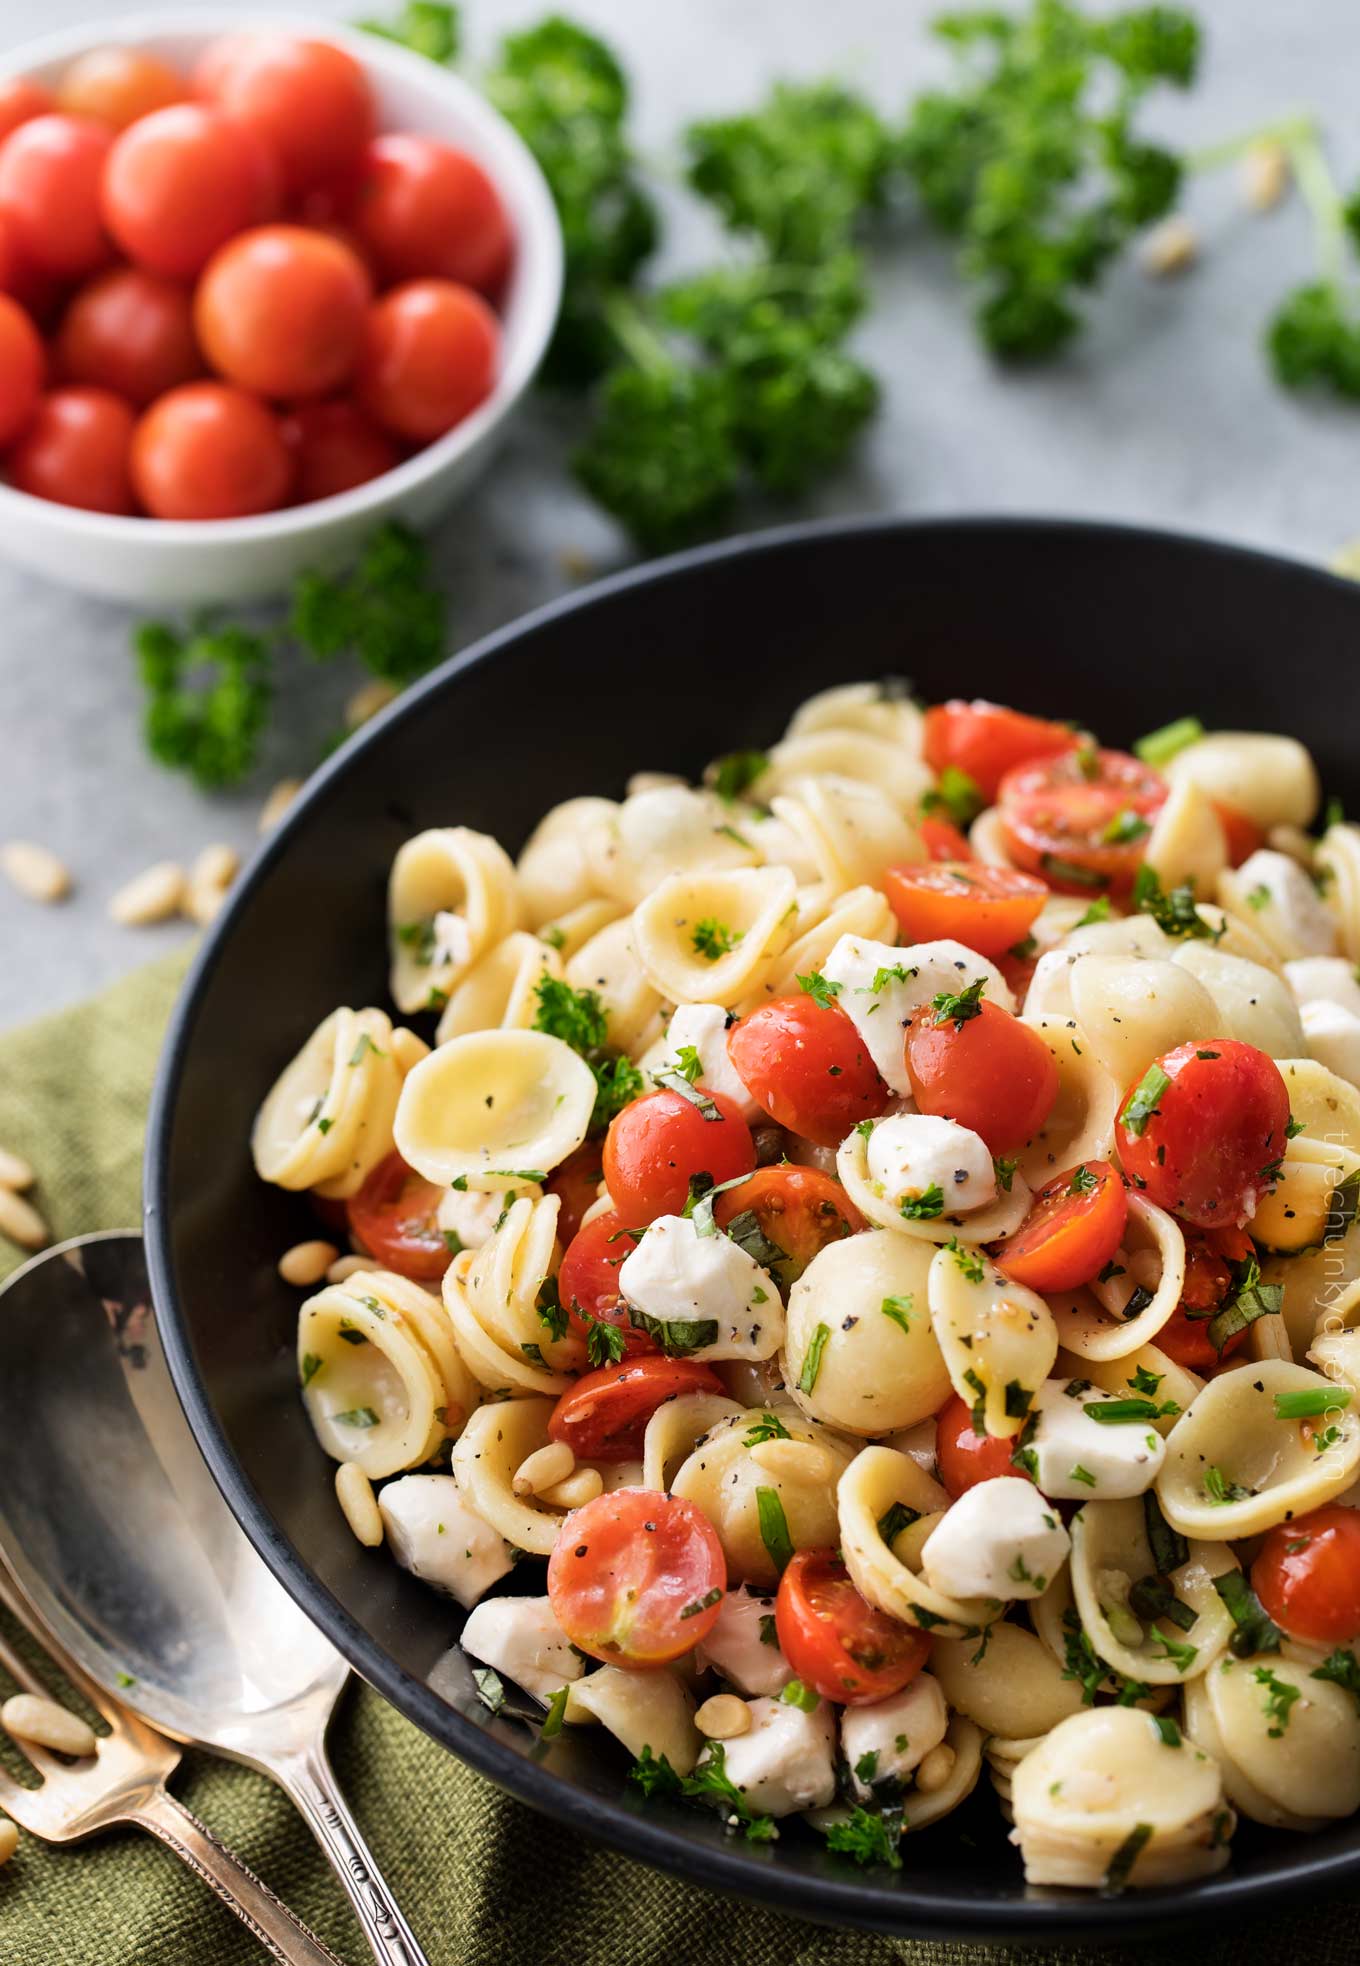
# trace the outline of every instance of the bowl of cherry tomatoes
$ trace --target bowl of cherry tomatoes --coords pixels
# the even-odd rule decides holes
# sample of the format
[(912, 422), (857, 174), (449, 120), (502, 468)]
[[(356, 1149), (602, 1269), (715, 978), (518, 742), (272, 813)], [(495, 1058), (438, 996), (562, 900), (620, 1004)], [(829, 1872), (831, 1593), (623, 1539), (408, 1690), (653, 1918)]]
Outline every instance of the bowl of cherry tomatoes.
[(552, 199), (536, 163), (511, 126), (459, 75), (368, 33), (290, 17), (253, 18), (227, 12), (135, 17), (111, 34), (88, 26), (25, 45), (0, 64), (0, 539), (11, 556), (70, 585), (138, 602), (208, 602), (276, 592), (303, 569), (346, 559), (381, 520), (431, 523), (489, 462), (546, 349), (560, 300), (563, 243)]

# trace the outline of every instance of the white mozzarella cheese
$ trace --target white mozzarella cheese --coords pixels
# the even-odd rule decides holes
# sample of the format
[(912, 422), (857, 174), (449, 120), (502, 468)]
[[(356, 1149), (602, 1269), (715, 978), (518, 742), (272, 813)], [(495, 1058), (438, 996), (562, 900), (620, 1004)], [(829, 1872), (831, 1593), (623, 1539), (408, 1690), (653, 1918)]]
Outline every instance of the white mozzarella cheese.
[(412, 1474), (386, 1484), (377, 1496), (388, 1545), (399, 1563), (423, 1581), (455, 1598), (465, 1608), (470, 1608), (496, 1582), (514, 1566), (506, 1541), (462, 1499), (453, 1475)]
[(1109, 1401), (1112, 1396), (1074, 1380), (1048, 1380), (1040, 1387), (1031, 1409), (1034, 1426), (1028, 1430), (1027, 1446), (1034, 1456), (1035, 1479), (1042, 1494), (1054, 1499), (1111, 1500), (1139, 1496), (1154, 1484), (1165, 1456), (1164, 1440), (1145, 1419), (1104, 1424), (1091, 1418), (1089, 1408)]
[(921, 1548), (921, 1563), (928, 1581), (948, 1595), (1008, 1600), (1041, 1596), (1069, 1553), (1071, 1543), (1059, 1517), (1033, 1483), (1019, 1476), (1006, 1476), (976, 1484), (953, 1502)]
[(672, 1015), (661, 1050), (663, 1054), (653, 1073), (678, 1069), (678, 1054), (683, 1047), (692, 1047), (699, 1061), (699, 1084), (707, 1090), (731, 1100), (748, 1123), (769, 1117), (751, 1096), (732, 1063), (727, 1048), (728, 1015), (722, 1006), (713, 1004), (680, 1005)]
[(1298, 956), (1331, 954), (1336, 948), (1336, 920), (1321, 899), (1309, 875), (1292, 857), (1264, 847), (1254, 853), (1228, 878), (1234, 899), (1245, 899), (1249, 912), (1247, 916), (1283, 954)]
[(716, 1670), (740, 1692), (748, 1696), (769, 1696), (778, 1693), (794, 1675), (776, 1642), (765, 1642), (766, 1631), (774, 1641), (774, 1596), (753, 1595), (748, 1588), (726, 1593), (712, 1629), (696, 1649), (696, 1661), (701, 1668)]
[(904, 1029), (915, 1011), (941, 993), (956, 994), (979, 977), (986, 978), (986, 998), (1012, 1010), (1015, 1000), (996, 966), (954, 940), (940, 940), (902, 948), (847, 934), (836, 942), (821, 971), (828, 981), (840, 986), (835, 1002), (852, 1020), (885, 1083), (896, 1093), (910, 1096), (911, 1088), (904, 1057)]
[(711, 1359), (763, 1359), (774, 1355), (783, 1339), (783, 1305), (773, 1279), (747, 1252), (720, 1232), (699, 1235), (692, 1217), (659, 1216), (626, 1258), (619, 1271), (619, 1289), (627, 1303), (646, 1316), (662, 1322), (713, 1321), (717, 1328), (712, 1340), (691, 1349), (694, 1356)]
[(869, 1173), (894, 1203), (922, 1195), (936, 1186), (944, 1197), (947, 1214), (961, 1213), (990, 1205), (997, 1197), (996, 1173), (989, 1149), (975, 1132), (949, 1119), (931, 1115), (904, 1114), (882, 1120), (868, 1137), (867, 1160)]
[(941, 1686), (928, 1672), (921, 1672), (899, 1693), (873, 1704), (844, 1708), (841, 1721), (843, 1757), (849, 1767), (853, 1797), (861, 1803), (871, 1799), (875, 1785), (890, 1780), (905, 1781), (929, 1751), (944, 1739), (950, 1717)]
[(545, 1704), (565, 1685), (581, 1678), (584, 1664), (556, 1622), (548, 1598), (502, 1597), (477, 1605), (466, 1620), (460, 1641), (464, 1650)]
[(725, 1770), (753, 1813), (782, 1816), (806, 1809), (826, 1806), (834, 1799), (835, 1708), (823, 1698), (811, 1712), (773, 1698), (759, 1698), (748, 1702), (752, 1725), (747, 1733), (724, 1741)]
[(1329, 1002), (1360, 1017), (1360, 970), (1345, 958), (1333, 956), (1314, 956), (1289, 961), (1284, 964), (1285, 975), (1296, 1002), (1301, 1007), (1309, 1003)]
[(455, 1235), (463, 1249), (478, 1249), (492, 1237), (497, 1221), (507, 1206), (505, 1194), (499, 1191), (489, 1192), (461, 1191), (449, 1188), (441, 1196), (437, 1211), (437, 1223), (442, 1232)]
[(1302, 1005), (1300, 1016), (1310, 1055), (1332, 1072), (1356, 1085), (1360, 1085), (1360, 1015), (1334, 1002), (1315, 1000)]

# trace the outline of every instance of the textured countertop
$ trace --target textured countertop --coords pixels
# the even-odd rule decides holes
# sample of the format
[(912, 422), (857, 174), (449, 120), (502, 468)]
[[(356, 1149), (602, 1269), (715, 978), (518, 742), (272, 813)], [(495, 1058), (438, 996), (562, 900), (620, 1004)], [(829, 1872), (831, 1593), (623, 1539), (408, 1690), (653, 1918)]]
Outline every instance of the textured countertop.
[[(1124, 264), (1091, 307), (1092, 329), (1057, 366), (1019, 375), (997, 372), (976, 347), (947, 251), (919, 237), (893, 248), (875, 268), (876, 303), (860, 345), (886, 382), (885, 407), (850, 468), (801, 510), (1067, 514), (1147, 521), (1322, 559), (1360, 532), (1360, 409), (1287, 397), (1271, 383), (1259, 351), (1259, 330), (1278, 295), (1311, 271), (1307, 228), (1297, 199), (1264, 219), (1243, 212), (1229, 173), (1194, 183), (1187, 206), (1206, 237), (1203, 262), (1179, 281), (1155, 282)], [(0, 883), (0, 1025), (61, 1005), (171, 945), (183, 927), (124, 930), (105, 917), (109, 893), (149, 863), (222, 838), (248, 849), (263, 796), (275, 779), (314, 764), (357, 677), (309, 670), (284, 676), (264, 766), (239, 796), (208, 800), (146, 759), (139, 734), (140, 698), (127, 647), (132, 611), (67, 592), (0, 561), (0, 838), (27, 837), (55, 848), (72, 866), (77, 891), (62, 907), (39, 908)], [(641, 142), (663, 164), (685, 119), (746, 106), (772, 78), (845, 74), (893, 111), (938, 68), (921, 0), (684, 0), (573, 0), (568, 10), (612, 38), (634, 73)], [(625, 545), (564, 474), (571, 425), (559, 409), (531, 406), (491, 474), (444, 526), (437, 544), (454, 648), (571, 586), (578, 560), (604, 572), (626, 558)], [(1334, 133), (1334, 162), (1348, 176), (1360, 163), (1353, 113), (1360, 19), (1353, 0), (1199, 0), (1209, 42), (1201, 83), (1189, 98), (1158, 101), (1155, 125), (1177, 144), (1202, 145), (1300, 105), (1314, 108)], [(474, 59), (503, 27), (537, 18), (547, 7), (467, 0), (468, 35)], [(43, 30), (120, 10), (100, 0), (44, 0)], [(0, 49), (16, 44), (37, 25), (29, 0), (0, 0)], [(315, 0), (310, 11), (343, 17), (352, 9)], [(693, 231), (680, 223), (673, 239), (678, 262)]]

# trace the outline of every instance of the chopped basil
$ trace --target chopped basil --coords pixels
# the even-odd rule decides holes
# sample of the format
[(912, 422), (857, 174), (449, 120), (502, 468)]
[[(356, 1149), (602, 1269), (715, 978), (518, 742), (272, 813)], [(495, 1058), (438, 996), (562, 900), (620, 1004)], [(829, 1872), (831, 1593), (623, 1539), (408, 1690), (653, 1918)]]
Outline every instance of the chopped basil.
[(1135, 1137), (1142, 1136), (1150, 1119), (1157, 1113), (1159, 1101), (1170, 1086), (1170, 1078), (1157, 1063), (1150, 1066), (1126, 1102), (1119, 1116), (1120, 1123)]
[(1271, 1619), (1243, 1573), (1233, 1569), (1213, 1578), (1213, 1586), (1231, 1616), (1235, 1629), (1229, 1640), (1229, 1648), (1239, 1659), (1257, 1654), (1279, 1652), (1284, 1635)]
[(1283, 1420), (1320, 1416), (1349, 1407), (1353, 1394), (1349, 1387), (1329, 1386), (1315, 1391), (1306, 1389), (1274, 1395), (1275, 1418)]
[(1140, 1823), (1125, 1837), (1114, 1854), (1106, 1871), (1102, 1889), (1104, 1895), (1119, 1895), (1126, 1887), (1137, 1859), (1153, 1834), (1153, 1825)]
[(688, 1603), (679, 1611), (679, 1619), (684, 1620), (700, 1614), (720, 1602), (724, 1592), (720, 1586), (714, 1586), (703, 1596)]
[(1154, 1489), (1148, 1489), (1143, 1496), (1145, 1530), (1157, 1575), (1165, 1578), (1189, 1561), (1188, 1541), (1166, 1521)]
[(331, 1423), (338, 1425), (343, 1425), (362, 1430), (372, 1429), (379, 1424), (379, 1418), (374, 1408), (364, 1406), (330, 1415)]
[(1179, 1415), (1180, 1405), (1172, 1400), (1161, 1404), (1142, 1398), (1122, 1399), (1108, 1399), (1089, 1403), (1084, 1410), (1088, 1417), (1103, 1424), (1117, 1424), (1131, 1421), (1152, 1420)]
[(708, 1122), (720, 1122), (723, 1117), (721, 1110), (711, 1096), (698, 1089), (686, 1071), (664, 1067), (655, 1073), (656, 1083), (663, 1088), (675, 1092), (697, 1108), (702, 1118)]
[(1269, 1738), (1277, 1739), (1282, 1737), (1288, 1725), (1292, 1707), (1301, 1696), (1301, 1689), (1280, 1677), (1269, 1667), (1255, 1667), (1252, 1675), (1256, 1683), (1266, 1688), (1265, 1711), (1271, 1723), (1267, 1730)]
[(306, 1388), (322, 1369), (323, 1361), (319, 1356), (309, 1353), (304, 1353), (300, 1362), (300, 1371), (301, 1387)]
[(555, 1738), (562, 1730), (569, 1691), (568, 1685), (563, 1685), (550, 1698), (548, 1710), (541, 1727), (539, 1739), (547, 1741)]
[(920, 1512), (899, 1501), (895, 1501), (877, 1522), (878, 1532), (883, 1542), (890, 1548), (897, 1537), (904, 1530), (920, 1519)]
[(761, 1486), (756, 1489), (758, 1517), (762, 1541), (771, 1560), (781, 1575), (794, 1552), (785, 1513), (778, 1491), (771, 1487)]
[(831, 1335), (828, 1325), (819, 1322), (815, 1327), (803, 1359), (797, 1383), (799, 1391), (808, 1396), (813, 1392), (820, 1370), (823, 1351)]
[[(647, 1333), (667, 1355), (676, 1357), (689, 1355), (716, 1343), (718, 1338), (718, 1324), (716, 1319), (657, 1319), (630, 1305), (628, 1309), (629, 1321), (634, 1327)], [(622, 1336), (619, 1332), (620, 1342), (620, 1358), (623, 1354)]]
[(1195, 716), (1183, 716), (1137, 740), (1133, 746), (1136, 754), (1143, 762), (1160, 769), (1180, 752), (1201, 739), (1205, 735), (1203, 723)]
[(911, 1315), (914, 1304), (914, 1297), (910, 1292), (904, 1295), (883, 1297), (880, 1307), (881, 1314), (891, 1320), (905, 1333), (910, 1334), (911, 1328)]
[(493, 1715), (498, 1714), (505, 1704), (505, 1687), (498, 1673), (490, 1667), (473, 1667), (472, 1675), (478, 1698)]

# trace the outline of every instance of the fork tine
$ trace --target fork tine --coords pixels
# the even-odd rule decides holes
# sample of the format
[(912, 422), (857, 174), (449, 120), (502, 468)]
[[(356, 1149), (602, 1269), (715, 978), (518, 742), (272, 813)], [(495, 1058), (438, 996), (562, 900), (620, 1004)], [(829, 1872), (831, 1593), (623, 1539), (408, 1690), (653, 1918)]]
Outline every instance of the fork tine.
[[(0, 1603), (113, 1729), (120, 1725), (121, 1713), (115, 1701), (92, 1681), (61, 1644), (30, 1604), (17, 1581), (0, 1560)], [(52, 1698), (51, 1692), (27, 1668), (0, 1636), (0, 1662), (26, 1690), (45, 1698)]]

